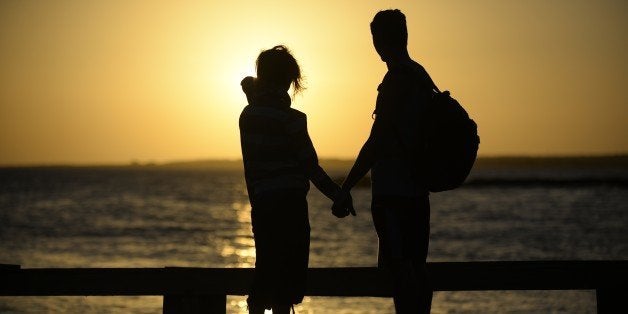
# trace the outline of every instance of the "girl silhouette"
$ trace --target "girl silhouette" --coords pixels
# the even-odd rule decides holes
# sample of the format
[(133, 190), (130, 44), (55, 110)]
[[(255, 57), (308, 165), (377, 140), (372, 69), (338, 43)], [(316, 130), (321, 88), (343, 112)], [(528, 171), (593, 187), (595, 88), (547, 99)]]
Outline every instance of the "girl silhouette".
[[(249, 103), (241, 113), (239, 123), (246, 184), (252, 208), (252, 225), (256, 250), (255, 276), (253, 285), (247, 301), (250, 313), (263, 313), (265, 309), (272, 309), (274, 314), (289, 313), (290, 307), (303, 301), (309, 254), (310, 230), (306, 197), (310, 180), (326, 196), (333, 200), (350, 198), (349, 194), (342, 191), (319, 165), (317, 155), (307, 131), (307, 119), (304, 113), (291, 108), (291, 99), (288, 91), (291, 85), (295, 94), (302, 90), (300, 69), (298, 63), (285, 46), (276, 46), (261, 52), (256, 61), (257, 78), (247, 77), (240, 83)], [(334, 208), (333, 213), (340, 218), (346, 216), (353, 210), (350, 200), (346, 208)]]

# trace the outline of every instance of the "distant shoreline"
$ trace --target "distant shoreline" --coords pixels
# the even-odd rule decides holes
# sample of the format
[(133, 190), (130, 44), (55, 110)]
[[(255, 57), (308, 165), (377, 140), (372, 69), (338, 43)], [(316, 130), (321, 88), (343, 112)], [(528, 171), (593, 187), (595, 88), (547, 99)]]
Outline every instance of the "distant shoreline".
[[(585, 156), (508, 156), (488, 157), (480, 156), (476, 162), (474, 168), (495, 168), (512, 167), (514, 166), (528, 168), (551, 167), (565, 167), (569, 168), (576, 167), (613, 167), (628, 168), (628, 154), (621, 154), (617, 155)], [(220, 170), (241, 170), (243, 166), (241, 159), (205, 159), (201, 160), (178, 161), (157, 163), (151, 162), (140, 162), (134, 161), (127, 164), (50, 164), (0, 165), (0, 169), (15, 168), (147, 168), (170, 169), (197, 169)], [(320, 163), (322, 167), (331, 171), (337, 171), (341, 170), (348, 171), (353, 163), (352, 159), (321, 158)]]

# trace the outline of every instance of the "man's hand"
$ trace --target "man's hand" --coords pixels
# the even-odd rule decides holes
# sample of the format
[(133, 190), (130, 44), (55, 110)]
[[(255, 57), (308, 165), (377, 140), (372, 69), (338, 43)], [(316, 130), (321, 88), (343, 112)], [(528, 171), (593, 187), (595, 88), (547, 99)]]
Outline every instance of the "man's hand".
[(356, 213), (353, 206), (353, 201), (349, 191), (340, 190), (332, 206), (332, 214), (339, 218), (344, 218), (350, 214), (356, 217)]

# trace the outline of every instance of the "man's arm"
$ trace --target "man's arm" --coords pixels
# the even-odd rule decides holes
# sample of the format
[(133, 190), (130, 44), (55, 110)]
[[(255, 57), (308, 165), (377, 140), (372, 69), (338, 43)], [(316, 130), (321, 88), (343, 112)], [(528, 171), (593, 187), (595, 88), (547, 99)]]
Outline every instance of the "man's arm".
[(332, 206), (332, 212), (338, 217), (343, 217), (349, 214), (356, 215), (350, 191), (357, 183), (371, 168), (375, 161), (374, 147), (374, 142), (370, 136), (361, 149), (356, 160), (343, 184), (338, 197), (334, 200), (334, 204)]
[(386, 122), (381, 120), (386, 118), (385, 115), (377, 114), (372, 126), (369, 137), (363, 145), (347, 177), (342, 185), (342, 191), (350, 191), (366, 174), (370, 170), (377, 160), (379, 152), (383, 143), (381, 142), (384, 137), (385, 139), (384, 128), (384, 123)]
[(375, 142), (373, 136), (371, 135), (362, 147), (347, 177), (342, 185), (342, 190), (348, 192), (357, 184), (360, 179), (362, 179), (371, 168), (375, 162)]

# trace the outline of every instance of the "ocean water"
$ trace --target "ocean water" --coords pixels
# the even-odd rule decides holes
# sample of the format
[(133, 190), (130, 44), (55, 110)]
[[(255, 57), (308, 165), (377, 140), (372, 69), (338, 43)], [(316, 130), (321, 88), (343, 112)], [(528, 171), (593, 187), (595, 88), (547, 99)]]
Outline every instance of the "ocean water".
[[(45, 168), (0, 168), (0, 264), (20, 264), (23, 268), (40, 267), (153, 267), (176, 266), (211, 267), (252, 267), (256, 258), (250, 225), (250, 208), (241, 171), (197, 168), (137, 167), (49, 167)], [(474, 170), (467, 186), (453, 191), (432, 194), (432, 230), (429, 255), (429, 261), (588, 260), (628, 260), (628, 170), (624, 168), (573, 168), (551, 167), (522, 168), (511, 166)], [(364, 185), (352, 191), (358, 216), (338, 219), (330, 215), (330, 202), (314, 189), (309, 194), (311, 237), (310, 267), (376, 266), (377, 241), (369, 210), (370, 190)], [(487, 292), (436, 292), (433, 303), (433, 313), (595, 313), (595, 295), (593, 291), (491, 291)], [(161, 313), (162, 297), (0, 297), (0, 313)], [(392, 299), (383, 298), (362, 298), (306, 297), (303, 303), (296, 307), (297, 313), (394, 313)], [(228, 313), (246, 313), (245, 296), (229, 296), (227, 303)]]

